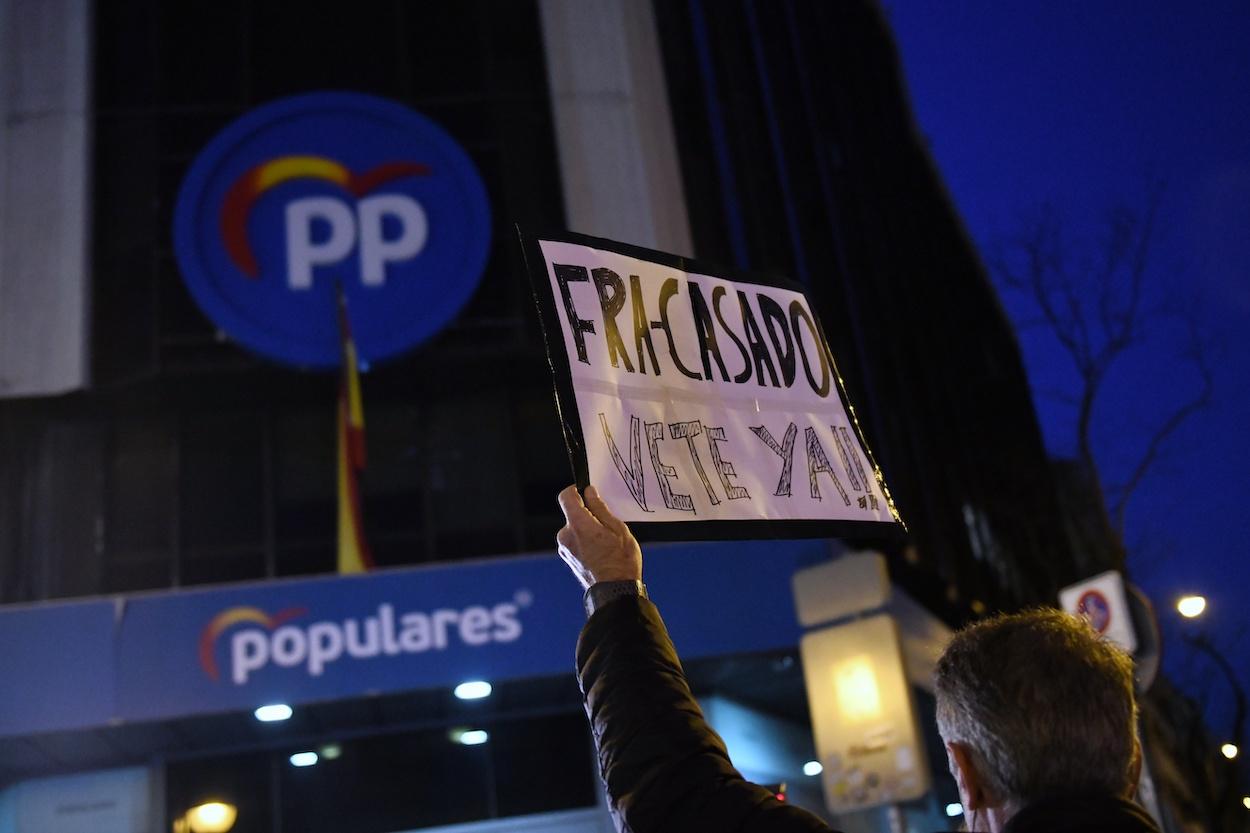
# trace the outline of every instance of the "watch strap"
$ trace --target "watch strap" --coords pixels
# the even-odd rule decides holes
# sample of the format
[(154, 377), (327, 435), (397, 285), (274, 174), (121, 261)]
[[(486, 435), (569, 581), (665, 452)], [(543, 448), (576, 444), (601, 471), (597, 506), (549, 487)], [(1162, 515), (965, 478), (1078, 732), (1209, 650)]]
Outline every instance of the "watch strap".
[(612, 601), (628, 596), (648, 597), (645, 585), (642, 581), (635, 580), (631, 581), (615, 581), (597, 582), (591, 585), (584, 594), (583, 603), (588, 617), (592, 615), (595, 611)]

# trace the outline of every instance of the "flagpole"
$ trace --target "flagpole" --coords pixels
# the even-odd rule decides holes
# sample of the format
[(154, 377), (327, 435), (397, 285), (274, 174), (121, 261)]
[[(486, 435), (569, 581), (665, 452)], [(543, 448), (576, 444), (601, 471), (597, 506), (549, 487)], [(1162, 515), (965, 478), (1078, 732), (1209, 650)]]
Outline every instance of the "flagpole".
[(359, 379), (359, 364), (351, 332), (346, 300), (341, 285), (336, 283), (336, 301), (339, 333), (342, 347), (342, 371), (338, 391), (336, 412), (336, 454), (338, 519), (337, 564), (338, 572), (344, 574), (362, 573), (374, 569), (375, 563), (364, 533), (362, 503), (359, 485), (359, 474), (366, 464), (363, 407)]

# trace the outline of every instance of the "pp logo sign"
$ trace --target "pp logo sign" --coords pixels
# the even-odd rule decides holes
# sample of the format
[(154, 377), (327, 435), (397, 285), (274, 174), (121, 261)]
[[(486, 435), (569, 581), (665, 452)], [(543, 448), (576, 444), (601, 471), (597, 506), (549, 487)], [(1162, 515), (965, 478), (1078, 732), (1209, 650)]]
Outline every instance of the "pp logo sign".
[[(294, 201), (286, 207), (286, 229), (288, 286), (293, 289), (310, 289), (315, 267), (335, 264), (342, 261), (358, 242), (360, 278), (364, 286), (384, 286), (387, 263), (406, 261), (420, 253), (428, 236), (428, 222), (424, 211), (417, 201), (401, 195), (384, 195), (365, 198), (357, 203), (355, 215), (340, 199), (312, 197)], [(398, 221), (399, 235), (388, 241), (383, 234), (383, 223), (388, 217)], [(317, 242), (312, 231), (318, 221), (326, 223), (330, 231), (324, 241)]]
[(224, 331), (244, 345), (270, 357), (300, 366), (333, 367), (341, 361), (334, 299), (338, 287), (346, 294), (358, 350), (364, 360), (380, 359), (408, 349), (433, 335), (453, 318), (476, 290), (488, 255), (490, 234), (489, 208), (481, 181), (465, 152), (436, 124), (395, 102), (357, 94), (315, 94), (281, 100), (247, 114), (217, 135), (195, 161), (184, 181), (175, 214), (175, 252), (186, 284), (204, 312)]

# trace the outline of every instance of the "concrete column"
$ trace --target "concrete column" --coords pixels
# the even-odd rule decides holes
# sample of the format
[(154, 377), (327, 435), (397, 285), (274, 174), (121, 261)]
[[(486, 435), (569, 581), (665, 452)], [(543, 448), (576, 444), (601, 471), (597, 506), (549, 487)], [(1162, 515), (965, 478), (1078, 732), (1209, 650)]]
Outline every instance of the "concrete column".
[(656, 26), (650, 2), (646, 0), (541, 0), (540, 6), (568, 228), (575, 231), (688, 256), (692, 254), (692, 243)]
[(0, 397), (58, 394), (86, 385), (88, 371), (88, 255), (90, 214), (89, 119), (91, 0), (0, 0), (0, 375)]

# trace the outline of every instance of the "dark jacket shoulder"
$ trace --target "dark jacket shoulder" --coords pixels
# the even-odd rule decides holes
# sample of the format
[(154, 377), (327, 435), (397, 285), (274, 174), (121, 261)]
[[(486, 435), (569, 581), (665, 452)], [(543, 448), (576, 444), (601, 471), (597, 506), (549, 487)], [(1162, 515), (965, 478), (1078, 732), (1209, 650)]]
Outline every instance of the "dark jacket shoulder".
[(1138, 805), (1120, 798), (1097, 796), (1067, 796), (1041, 801), (1024, 808), (1010, 819), (1004, 828), (1004, 833), (1160, 833), (1152, 818)]
[(596, 611), (583, 629), (577, 648), (578, 675), (598, 754), (599, 768), (618, 829), (635, 833), (710, 831), (717, 833), (830, 833), (827, 825), (808, 812), (777, 800), (767, 789), (745, 780), (731, 763), (723, 742), (709, 727), (691, 693), (678, 658), (655, 605), (644, 598), (630, 597), (612, 601)]

